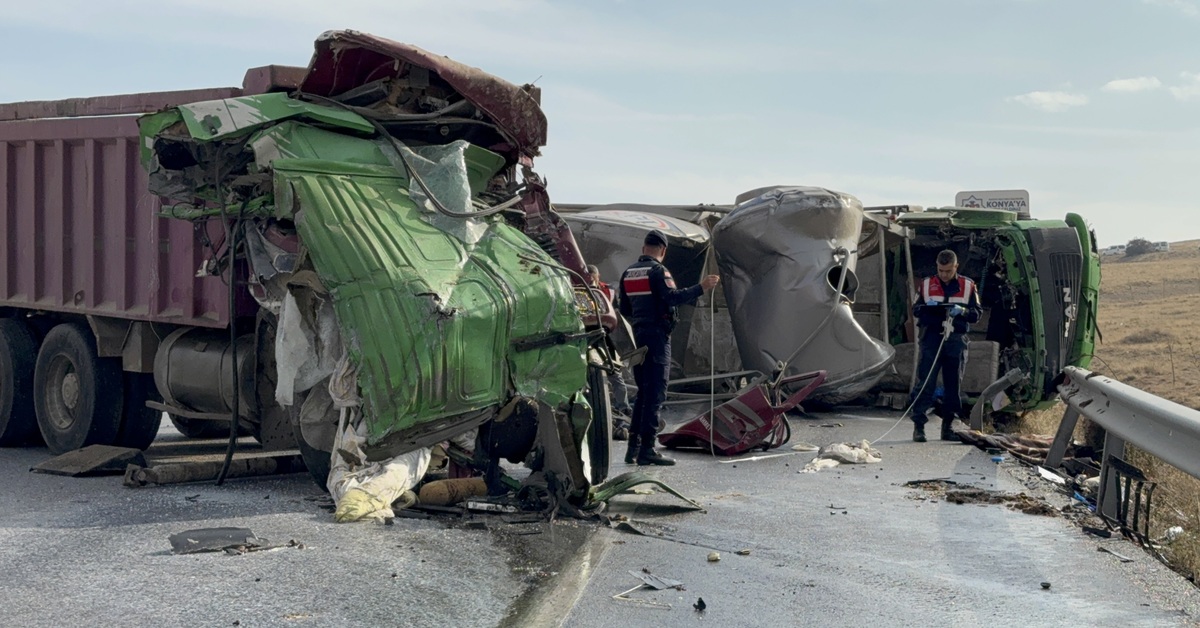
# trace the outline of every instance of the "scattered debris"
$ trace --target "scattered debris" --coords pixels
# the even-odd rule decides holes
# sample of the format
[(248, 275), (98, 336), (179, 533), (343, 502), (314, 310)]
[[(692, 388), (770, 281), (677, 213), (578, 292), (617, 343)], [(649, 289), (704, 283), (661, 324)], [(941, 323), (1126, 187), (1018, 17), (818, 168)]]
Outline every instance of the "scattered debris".
[(708, 562), (719, 562), (721, 558), (719, 552), (713, 551), (708, 554), (707, 559)]
[(1042, 466), (1035, 467), (1042, 478), (1059, 485), (1066, 485), (1067, 480), (1053, 471), (1049, 470)]
[(757, 461), (786, 456), (796, 455), (790, 452), (788, 453), (781, 453), (765, 455), (760, 455), (728, 460), (718, 460), (719, 463), (727, 464), (741, 462)]
[[(957, 484), (949, 480), (920, 480), (918, 484), (906, 484), (920, 489), (932, 497), (940, 497), (951, 503), (958, 504), (1004, 504), (1010, 508), (1027, 514), (1053, 517), (1059, 514), (1056, 509), (1041, 501), (1024, 493), (1014, 494), (991, 490), (971, 487), (958, 488)], [(917, 499), (927, 499), (923, 496)]]
[(1107, 529), (1094, 527), (1085, 525), (1081, 528), (1085, 533), (1104, 538), (1112, 538), (1112, 532)]
[(205, 552), (216, 552), (239, 548), (263, 548), (267, 546), (267, 541), (256, 537), (251, 530), (244, 528), (219, 527), (215, 528), (195, 529), (171, 535), (169, 539), (174, 554), (187, 554)]
[(418, 496), (419, 503), (423, 504), (443, 506), (454, 505), (473, 497), (487, 497), (487, 486), (483, 477), (472, 477), (470, 478), (456, 478), (432, 481), (421, 486)]
[(1098, 546), (1097, 550), (1101, 552), (1105, 552), (1110, 554), (1116, 557), (1123, 563), (1133, 562), (1133, 559), (1123, 555), (1115, 551), (1104, 546)]
[(827, 424), (823, 424), (819, 425), (819, 427), (826, 428), (838, 428), (843, 427), (843, 424), (839, 423), (825, 423)]
[(747, 556), (751, 554), (751, 551), (747, 549), (742, 549), (744, 550), (739, 550), (735, 552), (736, 555), (743, 556)]
[(877, 463), (882, 460), (881, 453), (872, 447), (869, 441), (863, 440), (858, 443), (835, 443), (821, 448), (815, 458), (805, 466), (801, 473), (810, 473), (837, 466), (842, 463), (854, 464)]
[(469, 501), (464, 504), (467, 510), (482, 512), (513, 513), (521, 512), (515, 506), (490, 502), (474, 501)]
[(703, 612), (707, 606), (702, 597), (699, 597), (695, 603), (693, 604), (693, 608), (698, 612)]
[(1043, 590), (1047, 590), (1051, 588), (1051, 583), (1049, 582), (1041, 582), (1040, 585)]
[(673, 589), (684, 591), (683, 582), (654, 575), (648, 569), (644, 569), (640, 572), (632, 571), (627, 572), (642, 580), (647, 586), (656, 590)]
[(819, 447), (807, 442), (799, 441), (790, 448), (796, 451), (803, 452), (819, 451)]
[(70, 451), (40, 463), (31, 468), (31, 472), (74, 477), (101, 475), (115, 475), (123, 473), (127, 466), (146, 467), (146, 461), (142, 451), (138, 449), (103, 445), (91, 445), (81, 449)]
[[(216, 480), (219, 475), (224, 461), (220, 459), (168, 463), (147, 467), (130, 464), (125, 468), (124, 485), (130, 488), (140, 488), (151, 484), (158, 485), (166, 485)], [(303, 463), (297, 451), (271, 452), (271, 455), (251, 457), (235, 457), (232, 461), (226, 478), (248, 477), (295, 473), (304, 469)]]
[(632, 570), (628, 572), (642, 582), (638, 585), (611, 597), (616, 600), (634, 603), (657, 608), (671, 609), (672, 605), (648, 600), (641, 600), (628, 597), (628, 594), (641, 589), (649, 589), (656, 590), (673, 589), (681, 591), (685, 590), (682, 582), (653, 575), (648, 569), (643, 569), (641, 574)]
[(615, 530), (649, 538), (655, 538), (692, 546), (701, 547), (706, 549), (731, 551), (726, 548), (720, 548), (698, 542), (683, 539), (667, 534), (663, 531), (658, 531), (653, 529), (653, 524), (637, 521), (622, 521), (612, 525), (614, 520), (610, 520), (609, 525)]
[(958, 483), (948, 478), (931, 478), (927, 479), (910, 480), (904, 483), (904, 486), (914, 487), (932, 483), (950, 485), (956, 485)]
[(649, 484), (659, 487), (664, 491), (682, 500), (697, 510), (704, 511), (703, 507), (697, 502), (685, 496), (663, 482), (648, 475), (641, 471), (631, 471), (611, 478), (603, 484), (593, 487), (590, 499), (592, 503), (607, 502), (618, 494), (624, 493), (635, 487), (645, 484)]
[(837, 460), (817, 458), (805, 465), (805, 467), (796, 473), (813, 473), (823, 469), (836, 467), (840, 464)]

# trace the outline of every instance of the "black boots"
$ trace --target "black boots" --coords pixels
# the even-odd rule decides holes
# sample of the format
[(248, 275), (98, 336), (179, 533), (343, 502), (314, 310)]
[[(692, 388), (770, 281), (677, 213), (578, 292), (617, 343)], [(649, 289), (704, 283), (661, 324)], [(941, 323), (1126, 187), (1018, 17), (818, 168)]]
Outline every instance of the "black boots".
[(652, 444), (647, 444), (642, 446), (637, 455), (636, 462), (639, 466), (655, 465), (660, 466), (670, 466), (675, 464), (674, 460), (663, 456), (654, 450)]
[(946, 418), (942, 420), (941, 425), (940, 438), (944, 441), (951, 441), (962, 442), (960, 436), (951, 430), (951, 425), (954, 419), (952, 418)]
[(639, 435), (631, 433), (628, 436), (628, 441), (627, 448), (624, 460), (626, 464), (634, 464), (640, 448), (639, 445), (640, 439)]
[(922, 443), (927, 442), (923, 423), (919, 423), (914, 425), (912, 439), (914, 442), (918, 442)]

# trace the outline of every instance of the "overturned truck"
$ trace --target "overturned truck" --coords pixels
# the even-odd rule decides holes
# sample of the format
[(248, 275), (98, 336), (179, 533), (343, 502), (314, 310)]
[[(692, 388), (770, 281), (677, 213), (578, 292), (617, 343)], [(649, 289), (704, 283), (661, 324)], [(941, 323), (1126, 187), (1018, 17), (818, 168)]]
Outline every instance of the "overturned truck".
[(729, 373), (799, 374), (817, 369), (828, 370), (827, 380), (809, 397), (810, 404), (872, 403), (906, 408), (916, 369), (916, 331), (911, 314), (917, 281), (936, 272), (934, 258), (944, 248), (957, 252), (961, 273), (977, 280), (984, 310), (982, 320), (970, 331), (967, 367), (961, 390), (974, 398), (1002, 376), (1014, 372), (1015, 380), (990, 407), (1011, 413), (1045, 406), (1056, 398), (1055, 379), (1065, 366), (1088, 366), (1097, 334), (1099, 263), (1094, 236), (1081, 216), (1069, 213), (1063, 220), (1037, 220), (1005, 211), (952, 207), (926, 209), (908, 205), (864, 208), (853, 195), (817, 187), (770, 186), (743, 193), (733, 205), (562, 205), (589, 259), (605, 268), (628, 264), (632, 255), (613, 233), (597, 234), (596, 223), (614, 223), (611, 214), (637, 212), (636, 220), (626, 218), (626, 240), (636, 240), (641, 226), (657, 220), (694, 223), (701, 232), (678, 240), (694, 273), (720, 271), (723, 290), (687, 314), (684, 341), (674, 343), (673, 376), (677, 385), (712, 380), (719, 396)]
[[(261, 84), (221, 93), (146, 95), (138, 103), (120, 102), (120, 114), (142, 107), (161, 110), (139, 119), (134, 141), (127, 115), (103, 139), (59, 137), (51, 140), (66, 166), (45, 163), (44, 133), (71, 130), (8, 106), (0, 123), (8, 215), (19, 216), (6, 230), (9, 263), (23, 259), (27, 239), (76, 245), (59, 256), (36, 251), (49, 270), (22, 269), (0, 289), (2, 311), (0, 444), (13, 445), (43, 438), (56, 453), (95, 443), (146, 447), (164, 410), (184, 428), (208, 425), (251, 432), (271, 449), (298, 445), (313, 476), (339, 494), (404, 472), (419, 480), (434, 444), (453, 439), (461, 445), (459, 462), (484, 472), (495, 492), (506, 491), (498, 461), (529, 462), (532, 482), (546, 498), (578, 502), (607, 474), (609, 444), (603, 330), (616, 319), (601, 293), (584, 285), (585, 265), (569, 230), (550, 208), (548, 196), (531, 164), (547, 136), (536, 88), (516, 85), (418, 48), (351, 31), (322, 34), (308, 69), (274, 67), (253, 71)], [(92, 186), (60, 192), (39, 188), (47, 174), (75, 179), (75, 166), (93, 174)], [(131, 252), (92, 234), (120, 231)], [(134, 151), (148, 175), (145, 180), (125, 170)]]

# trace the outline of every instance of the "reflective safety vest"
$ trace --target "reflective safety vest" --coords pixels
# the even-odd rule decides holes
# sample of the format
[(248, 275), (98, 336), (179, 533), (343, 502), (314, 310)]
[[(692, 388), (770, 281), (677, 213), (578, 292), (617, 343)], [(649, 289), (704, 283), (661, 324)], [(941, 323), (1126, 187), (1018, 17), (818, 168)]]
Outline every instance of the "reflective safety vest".
[(966, 307), (970, 303), (970, 299), (976, 287), (972, 279), (959, 275), (957, 278), (959, 286), (959, 290), (957, 294), (949, 296), (945, 295), (941, 281), (934, 277), (926, 277), (923, 281), (921, 291), (921, 303), (927, 302), (931, 298), (947, 304), (956, 304)]

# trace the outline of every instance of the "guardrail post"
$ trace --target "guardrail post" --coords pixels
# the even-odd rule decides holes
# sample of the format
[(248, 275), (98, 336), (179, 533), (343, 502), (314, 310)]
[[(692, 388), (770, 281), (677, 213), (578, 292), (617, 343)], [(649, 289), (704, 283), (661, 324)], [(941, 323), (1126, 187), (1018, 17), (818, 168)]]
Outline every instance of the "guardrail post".
[(1058, 468), (1061, 464), (1079, 418), (1079, 412), (1069, 405), (1067, 405), (1054, 440), (1049, 449), (1044, 464), (1046, 468), (1052, 470)]
[(1110, 431), (1106, 432), (1102, 461), (1099, 490), (1097, 497), (1097, 513), (1106, 519), (1117, 522), (1119, 515), (1119, 506), (1121, 497), (1119, 474), (1114, 471), (1110, 462), (1111, 458), (1123, 459), (1125, 448), (1125, 440)]

